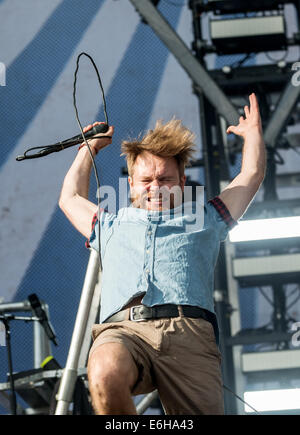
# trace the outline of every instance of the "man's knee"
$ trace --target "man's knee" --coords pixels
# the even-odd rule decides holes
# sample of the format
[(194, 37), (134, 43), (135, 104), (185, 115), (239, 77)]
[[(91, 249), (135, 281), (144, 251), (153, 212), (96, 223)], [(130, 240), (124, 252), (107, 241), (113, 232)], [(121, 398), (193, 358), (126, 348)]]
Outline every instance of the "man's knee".
[(127, 389), (131, 391), (137, 380), (138, 374), (138, 370), (132, 356), (126, 347), (120, 343), (104, 343), (94, 350), (89, 359), (88, 364), (88, 377), (90, 388), (94, 388), (100, 392), (110, 392), (113, 394), (118, 391)]

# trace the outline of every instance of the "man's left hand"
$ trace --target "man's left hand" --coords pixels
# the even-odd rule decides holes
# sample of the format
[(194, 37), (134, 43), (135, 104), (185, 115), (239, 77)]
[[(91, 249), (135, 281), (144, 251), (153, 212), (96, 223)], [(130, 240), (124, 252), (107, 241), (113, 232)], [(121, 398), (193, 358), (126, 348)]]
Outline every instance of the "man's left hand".
[(250, 110), (247, 104), (244, 108), (245, 114), (245, 119), (242, 115), (239, 119), (239, 124), (236, 126), (229, 126), (226, 131), (228, 133), (233, 133), (239, 136), (241, 136), (245, 139), (247, 135), (251, 134), (256, 133), (262, 134), (262, 127), (261, 120), (258, 103), (256, 96), (253, 92), (249, 97), (250, 105)]

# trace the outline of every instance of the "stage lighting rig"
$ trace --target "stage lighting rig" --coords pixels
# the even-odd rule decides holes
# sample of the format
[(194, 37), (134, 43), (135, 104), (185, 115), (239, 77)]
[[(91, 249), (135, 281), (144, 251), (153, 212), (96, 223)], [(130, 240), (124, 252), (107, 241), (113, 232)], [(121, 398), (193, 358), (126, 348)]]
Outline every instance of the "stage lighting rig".
[(297, 1), (293, 1), (283, 0), (280, 1), (276, 0), (254, 0), (248, 1), (242, 0), (190, 0), (189, 5), (196, 7), (199, 13), (213, 11), (216, 15), (223, 14), (247, 13), (271, 10), (283, 10), (284, 4), (289, 3), (297, 3)]
[[(197, 27), (197, 36), (202, 42), (202, 54), (215, 53), (219, 55), (256, 53), (263, 52), (287, 50), (288, 46), (298, 44), (300, 40), (299, 31), (289, 38), (287, 36), (284, 5), (288, 3), (293, 3), (296, 7), (299, 28), (300, 13), (299, 9), (300, 7), (299, 2), (267, 0), (244, 2), (233, 0), (207, 0), (206, 2), (197, 0), (190, 0), (189, 6), (193, 11), (194, 19), (194, 27)], [(209, 12), (208, 20), (211, 45), (203, 43), (203, 39), (200, 20), (202, 12)], [(198, 21), (198, 26), (195, 22)]]
[(288, 44), (286, 36), (285, 22), (283, 14), (275, 16), (251, 17), (244, 18), (224, 19), (210, 20), (210, 33), (212, 42), (219, 54), (251, 53), (254, 52), (286, 50)]

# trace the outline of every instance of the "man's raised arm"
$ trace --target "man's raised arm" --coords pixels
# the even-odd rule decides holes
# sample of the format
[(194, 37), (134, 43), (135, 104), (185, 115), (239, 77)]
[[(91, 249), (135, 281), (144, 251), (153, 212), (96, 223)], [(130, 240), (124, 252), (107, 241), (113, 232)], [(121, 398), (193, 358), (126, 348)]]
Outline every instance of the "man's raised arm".
[(229, 126), (226, 133), (233, 133), (242, 137), (244, 141), (242, 156), (242, 163), (240, 172), (233, 180), (218, 196), (224, 203), (228, 209), (233, 219), (238, 220), (245, 212), (258, 190), (264, 179), (266, 167), (266, 153), (258, 104), (255, 94), (253, 93), (249, 96), (250, 104), (250, 110), (248, 106), (244, 106), (245, 114), (245, 119), (241, 115), (238, 126)]
[[(88, 200), (90, 177), (92, 166), (92, 162), (87, 145), (80, 148), (76, 157), (65, 177), (63, 184), (59, 201), (59, 206), (69, 220), (78, 231), (87, 238), (90, 238), (92, 218), (97, 211), (97, 205)], [(88, 142), (94, 157), (98, 151), (111, 143), (113, 139), (107, 138), (103, 138), (99, 139), (92, 139)], [(111, 126), (107, 132), (100, 135), (112, 136), (115, 129)], [(83, 129), (84, 133), (89, 130), (95, 125), (100, 124), (98, 122), (88, 126)]]

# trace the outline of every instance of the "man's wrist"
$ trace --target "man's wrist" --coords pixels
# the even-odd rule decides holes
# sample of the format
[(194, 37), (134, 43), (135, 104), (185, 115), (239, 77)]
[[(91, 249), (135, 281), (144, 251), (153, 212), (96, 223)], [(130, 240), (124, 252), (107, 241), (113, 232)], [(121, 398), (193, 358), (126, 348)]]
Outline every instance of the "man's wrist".
[[(79, 146), (78, 151), (79, 153), (81, 150), (85, 150), (83, 151), (88, 152), (88, 148), (86, 144), (84, 143)], [(99, 150), (95, 149), (95, 148), (90, 146), (90, 150), (91, 150), (93, 156), (95, 157), (98, 153)]]
[(263, 139), (263, 132), (261, 127), (259, 126), (252, 126), (254, 127), (250, 127), (246, 132), (245, 131), (244, 138), (253, 137), (253, 136), (258, 137), (262, 137)]

